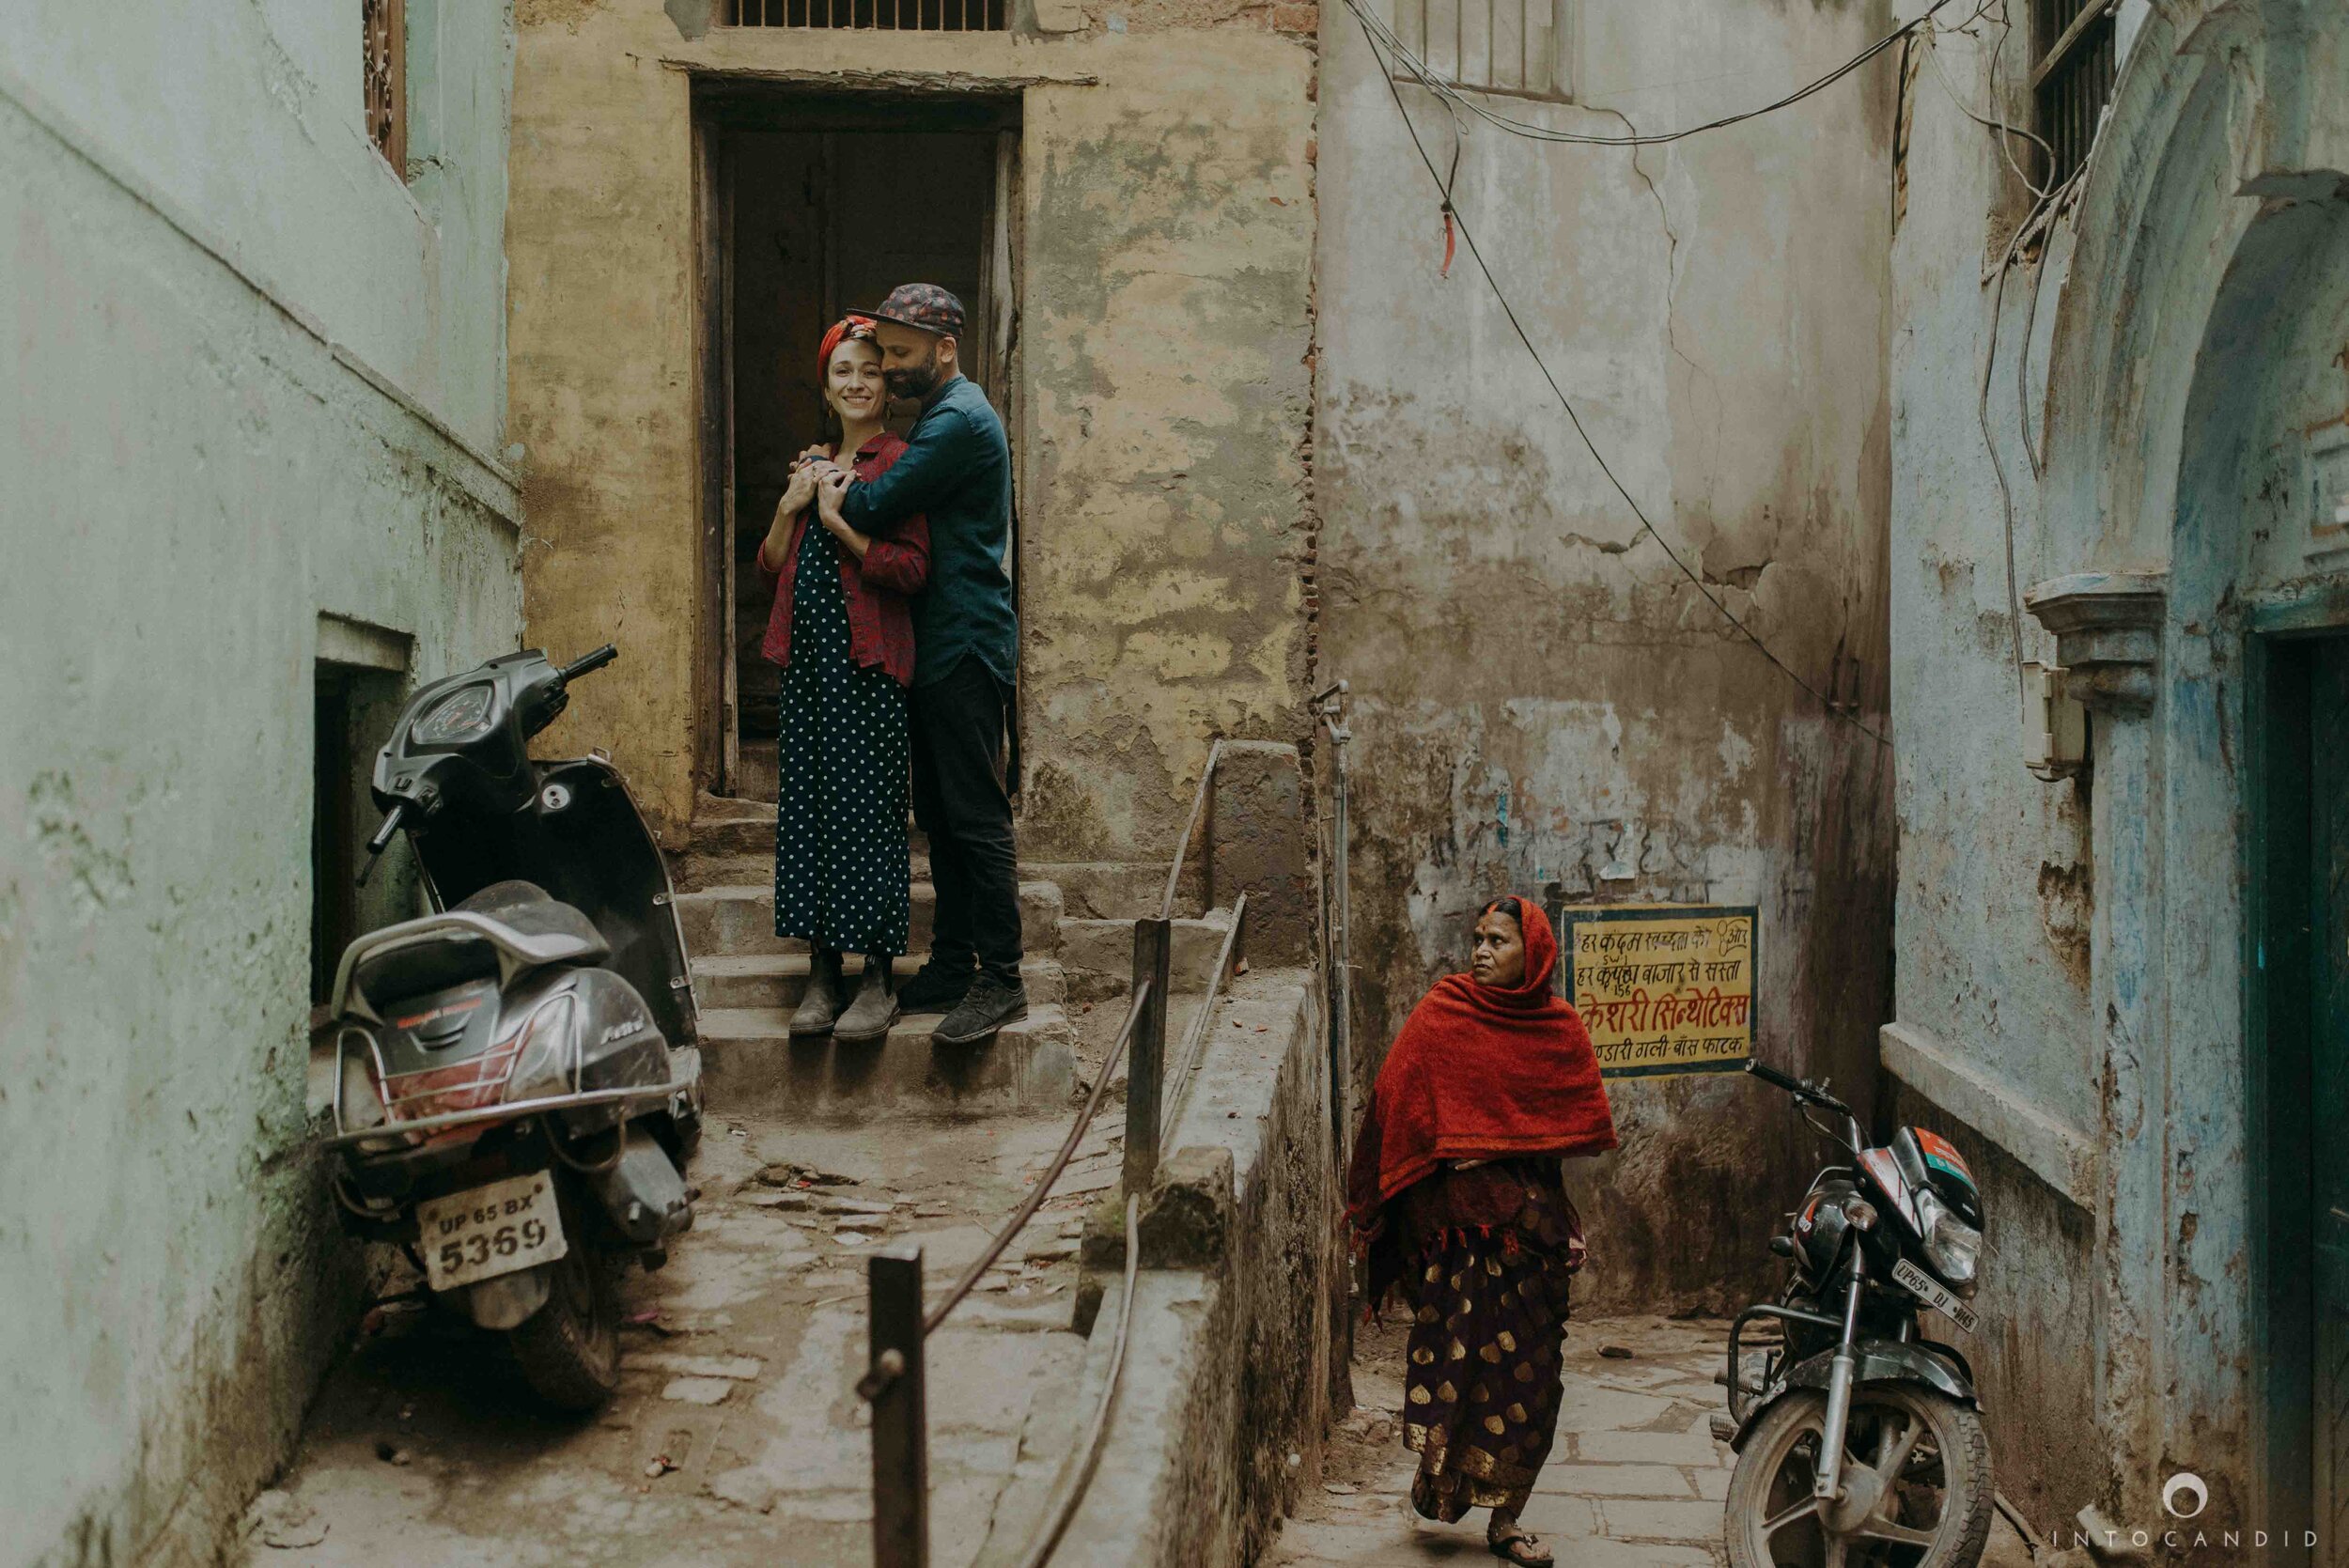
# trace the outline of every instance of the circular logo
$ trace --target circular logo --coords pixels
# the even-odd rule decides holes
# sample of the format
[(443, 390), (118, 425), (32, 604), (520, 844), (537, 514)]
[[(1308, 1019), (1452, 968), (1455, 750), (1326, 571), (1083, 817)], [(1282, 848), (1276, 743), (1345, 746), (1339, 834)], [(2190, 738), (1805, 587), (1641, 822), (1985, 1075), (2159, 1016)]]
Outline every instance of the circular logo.
[(2192, 1472), (2179, 1472), (2169, 1479), (2162, 1490), (2161, 1498), (2164, 1509), (2174, 1517), (2189, 1519), (2199, 1515), (2207, 1505), (2209, 1495), (2207, 1486), (2201, 1478)]

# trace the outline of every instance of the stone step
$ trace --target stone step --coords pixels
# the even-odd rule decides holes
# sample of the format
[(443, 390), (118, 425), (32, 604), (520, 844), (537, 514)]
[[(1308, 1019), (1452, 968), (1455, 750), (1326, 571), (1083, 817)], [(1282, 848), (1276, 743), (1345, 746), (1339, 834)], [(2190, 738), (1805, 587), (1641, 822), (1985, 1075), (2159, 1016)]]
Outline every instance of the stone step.
[[(741, 886), (771, 882), (775, 866), (771, 822), (766, 830), (766, 846), (752, 854), (706, 854), (696, 849), (670, 858), (674, 889), (681, 893), (728, 886)], [(916, 883), (928, 882), (930, 876), (927, 855), (917, 853), (910, 859), (910, 878)]]
[[(1081, 918), (1114, 918), (1160, 908), (1169, 868), (1167, 862), (1037, 862), (1025, 867), (1034, 875), (1061, 885), (1069, 916)], [(1174, 914), (1194, 918), (1203, 912), (1204, 856), (1191, 854), (1178, 886)]]
[[(691, 960), (695, 996), (702, 1009), (794, 1009), (804, 995), (811, 959), (805, 953), (716, 955)], [(1033, 1003), (1061, 1004), (1066, 999), (1066, 977), (1057, 959), (1033, 957), (1021, 965), (1022, 979)], [(898, 956), (894, 966), (901, 982), (920, 969), (921, 955)], [(843, 966), (851, 976), (862, 975), (863, 959), (851, 954)]]
[[(1064, 919), (1058, 923), (1058, 952), (1066, 978), (1067, 995), (1076, 1001), (1097, 1001), (1129, 995), (1132, 973), (1133, 920)], [(1200, 919), (1178, 919), (1173, 922), (1173, 950), (1170, 959), (1170, 988), (1176, 995), (1206, 991), (1230, 925), (1229, 910), (1216, 910)]]
[(866, 1047), (845, 1047), (828, 1039), (796, 1044), (787, 1037), (788, 1013), (779, 1008), (707, 1009), (700, 1015), (703, 1066), (714, 1105), (800, 1121), (851, 1120), (879, 1111), (957, 1114), (1005, 1110), (1057, 1110), (1066, 1105), (1075, 1087), (1074, 1035), (1059, 1005), (1032, 1003), (1028, 1018), (1007, 1025), (989, 1042), (965, 1047), (934, 1046), (931, 1035), (942, 1017), (932, 1013), (904, 1017), (884, 1041)]
[[(678, 893), (677, 903), (688, 955), (711, 956), (804, 952), (804, 943), (775, 936), (771, 882), (716, 886)], [(1019, 893), (1024, 945), (1030, 954), (1050, 955), (1056, 954), (1062, 904), (1058, 887), (1048, 881), (1021, 882)], [(913, 883), (910, 946), (917, 954), (927, 949), (935, 908), (935, 887), (926, 881)]]

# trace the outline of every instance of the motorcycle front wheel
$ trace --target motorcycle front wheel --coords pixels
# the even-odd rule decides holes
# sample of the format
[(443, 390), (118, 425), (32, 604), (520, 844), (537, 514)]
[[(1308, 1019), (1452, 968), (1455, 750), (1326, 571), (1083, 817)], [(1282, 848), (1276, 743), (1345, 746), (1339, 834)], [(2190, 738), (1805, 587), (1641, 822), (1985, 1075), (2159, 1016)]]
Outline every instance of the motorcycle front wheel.
[(552, 1264), (548, 1300), (538, 1311), (508, 1333), (509, 1347), (532, 1389), (550, 1405), (566, 1411), (589, 1412), (602, 1407), (615, 1394), (620, 1381), (619, 1303), (615, 1263), (607, 1255), (597, 1232), (583, 1221), (583, 1205), (568, 1202), (568, 1184), (561, 1211), (571, 1244), (566, 1254)]
[(1839, 1500), (1820, 1505), (1812, 1496), (1824, 1434), (1825, 1394), (1812, 1389), (1791, 1392), (1766, 1412), (1747, 1437), (1729, 1483), (1725, 1523), (1730, 1568), (1975, 1568), (1987, 1542), (1994, 1497), (1986, 1438), (1978, 1412), (1929, 1389), (1908, 1384), (1871, 1384), (1853, 1389)]

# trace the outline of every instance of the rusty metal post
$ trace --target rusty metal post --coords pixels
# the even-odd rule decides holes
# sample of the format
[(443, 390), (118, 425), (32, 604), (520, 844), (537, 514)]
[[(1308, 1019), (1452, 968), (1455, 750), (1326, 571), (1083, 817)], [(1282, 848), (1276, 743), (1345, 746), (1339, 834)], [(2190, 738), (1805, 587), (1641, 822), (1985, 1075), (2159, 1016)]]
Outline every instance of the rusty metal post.
[(1148, 992), (1134, 1027), (1128, 1050), (1127, 1124), (1123, 1171), (1124, 1190), (1130, 1195), (1145, 1195), (1155, 1176), (1160, 1154), (1167, 1006), (1170, 973), (1172, 921), (1163, 918), (1136, 920), (1134, 926), (1132, 986), (1137, 992), (1147, 983)]
[(869, 1371), (859, 1387), (871, 1403), (875, 1568), (926, 1568), (928, 1559), (926, 1446), (923, 1341), (922, 1251), (918, 1247), (892, 1247), (868, 1257)]

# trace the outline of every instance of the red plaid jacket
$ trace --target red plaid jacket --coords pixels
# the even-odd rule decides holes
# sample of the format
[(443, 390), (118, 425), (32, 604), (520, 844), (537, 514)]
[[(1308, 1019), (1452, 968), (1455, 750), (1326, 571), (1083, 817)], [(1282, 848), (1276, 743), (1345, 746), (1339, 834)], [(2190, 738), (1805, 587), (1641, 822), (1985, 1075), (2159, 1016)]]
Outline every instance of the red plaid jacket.
[[(844, 547), (838, 551), (850, 629), (850, 656), (857, 666), (880, 667), (902, 685), (910, 685), (915, 664), (915, 644), (910, 598), (924, 589), (929, 570), (929, 540), (926, 515), (911, 515), (889, 538), (875, 538), (862, 562)], [(781, 568), (770, 566), (761, 544), (757, 565), (763, 578), (775, 584), (775, 598), (760, 653), (778, 666), (788, 666), (791, 636), (793, 579), (804, 531), (815, 521), (812, 505), (795, 519)], [(871, 481), (891, 467), (907, 448), (905, 440), (886, 430), (859, 447), (853, 466), (858, 480)]]

